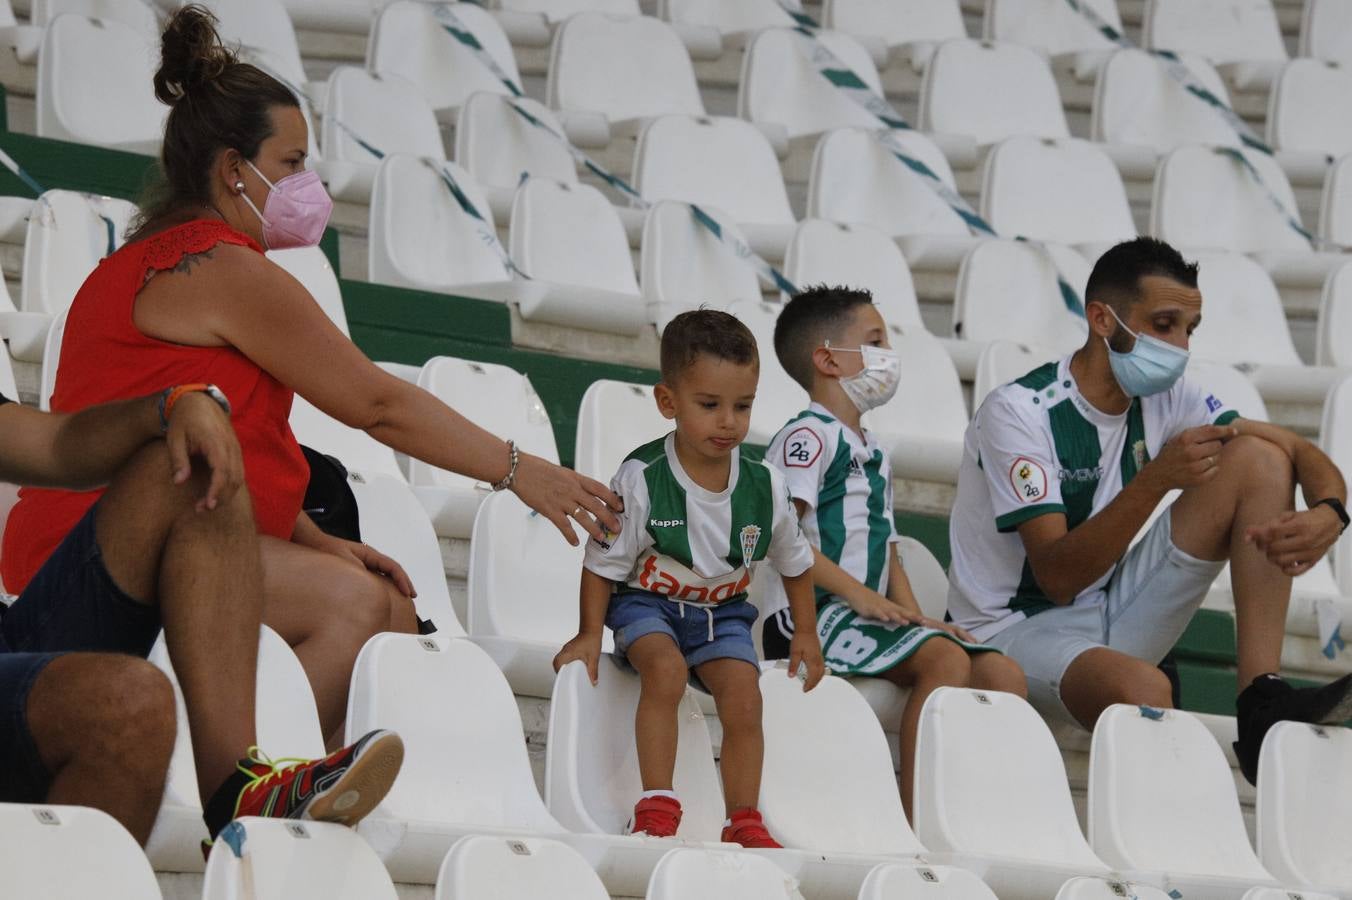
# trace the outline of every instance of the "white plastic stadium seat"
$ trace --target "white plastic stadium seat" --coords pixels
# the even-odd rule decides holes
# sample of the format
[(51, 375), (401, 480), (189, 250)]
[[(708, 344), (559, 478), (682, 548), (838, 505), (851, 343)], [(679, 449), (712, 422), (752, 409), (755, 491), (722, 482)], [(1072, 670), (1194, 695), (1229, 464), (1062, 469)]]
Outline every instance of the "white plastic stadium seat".
[(807, 219), (799, 224), (785, 254), (784, 275), (800, 288), (812, 285), (845, 285), (869, 290), (880, 313), (893, 334), (923, 325), (910, 269), (895, 242), (877, 228), (862, 224), (849, 225), (818, 219)]
[(996, 144), (985, 159), (980, 213), (997, 233), (1073, 245), (1087, 258), (1095, 259), (1113, 244), (1136, 237), (1137, 233), (1123, 182), (1109, 155), (1089, 141), (1015, 136)]
[(658, 0), (658, 13), (661, 18), (676, 25), (713, 27), (722, 35), (753, 33), (766, 28), (792, 26), (794, 21), (776, 0), (743, 0), (737, 3), (729, 3), (724, 0)]
[(1352, 820), (1347, 811), (1352, 808), (1352, 731), (1339, 727), (1325, 727), (1293, 722), (1277, 722), (1265, 736), (1259, 760), (1259, 775), (1255, 811), (1258, 853), (1266, 869), (1287, 885), (1323, 888), (1345, 894), (1352, 889), (1352, 862), (1342, 850), (1352, 838)]
[(0, 805), (0, 865), (4, 865), (6, 894), (15, 897), (99, 897), (108, 900), (159, 900), (161, 894), (155, 874), (134, 838), (111, 815), (89, 807), (54, 805), (33, 805), (4, 803)]
[[(258, 662), (256, 718), (259, 747), (273, 759), (323, 757), (324, 738), (309, 681), (296, 656), (279, 635), (264, 625), (260, 632)], [(208, 837), (203, 821), (188, 719), (181, 688), (173, 671), (163, 633), (148, 658), (169, 677), (175, 692), (178, 730), (161, 807), (146, 849), (152, 862), (162, 870), (200, 872), (203, 864), (199, 841)]]
[(365, 34), (369, 32), (374, 16), (373, 4), (368, 0), (282, 0), (297, 28), (348, 33)]
[(1352, 72), (1335, 64), (1311, 59), (1295, 59), (1284, 66), (1270, 94), (1267, 122), (1267, 140), (1283, 161), (1302, 163), (1322, 174), (1330, 159), (1352, 154), (1352, 123), (1347, 116), (1329, 114), (1352, 96)]
[(648, 201), (670, 199), (718, 206), (736, 221), (758, 253), (772, 259), (782, 259), (795, 222), (776, 156), (767, 138), (757, 128), (744, 120), (722, 117), (663, 116), (649, 121), (640, 134), (634, 160), (634, 188)]
[[(522, 452), (534, 454), (557, 464), (558, 454), (548, 414), (527, 377), (504, 365), (478, 362), (449, 357), (434, 357), (423, 364), (417, 385), (449, 405), (476, 424), (495, 434), (511, 435)], [(478, 505), (491, 492), (488, 485), (415, 459), (408, 462), (409, 483), (416, 486), (435, 486), (447, 489), (442, 513), (438, 517), (438, 534), (447, 537), (465, 538), (470, 534)]]
[(927, 65), (920, 98), (919, 126), (922, 130), (969, 136), (979, 145), (991, 144), (1010, 136), (1023, 134), (1055, 138), (1070, 137), (1057, 86), (1046, 59), (1034, 49), (1007, 42), (952, 40), (940, 45)]
[(1052, 350), (1036, 345), (1030, 345), (999, 339), (989, 341), (982, 350), (977, 364), (972, 390), (972, 408), (977, 410), (988, 394), (996, 388), (1019, 378), (1041, 365), (1059, 359), (1059, 354)]
[(568, 846), (557, 841), (542, 838), (471, 835), (459, 839), (447, 854), (438, 875), (435, 900), (477, 900), (488, 896), (499, 900), (533, 900), (545, 896), (559, 900), (608, 900), (609, 896), (604, 886), (585, 858)]
[(1288, 56), (1272, 0), (1146, 0), (1142, 28), (1143, 44), (1149, 49), (1193, 52), (1206, 57), (1219, 66), (1227, 79), (1239, 89), (1266, 89)]
[(672, 113), (703, 115), (705, 111), (686, 48), (670, 25), (651, 17), (623, 17), (585, 11), (570, 18), (555, 31), (547, 81), (548, 106), (564, 113), (581, 112), (600, 114), (613, 123)]
[[(1352, 378), (1345, 378), (1330, 391), (1326, 398), (1320, 429), (1320, 446), (1341, 469), (1352, 465)], [(1345, 541), (1334, 547), (1333, 562), (1337, 585), (1346, 593), (1352, 594), (1352, 549)], [(1342, 281), (1348, 280), (1345, 269)]]
[(246, 817), (232, 822), (211, 849), (203, 879), (202, 900), (360, 900), (396, 900), (396, 890), (378, 856), (352, 829), (335, 823), (281, 820), (268, 818)]
[(627, 455), (634, 449), (660, 437), (673, 429), (673, 423), (661, 416), (656, 406), (651, 386), (599, 379), (589, 386), (583, 395), (578, 412), (576, 451), (574, 457), (574, 467), (580, 473), (608, 484)]
[(332, 71), (327, 82), (323, 137), (324, 160), (317, 167), (335, 199), (359, 203), (367, 203), (380, 158), (357, 142), (358, 137), (383, 154), (399, 153), (444, 160), (446, 156), (435, 114), (416, 85), (393, 73), (374, 75), (356, 66), (339, 66)]
[(920, 325), (912, 324), (901, 333), (891, 335), (890, 341), (901, 362), (900, 389), (890, 402), (865, 414), (864, 422), (890, 456), (894, 477), (956, 484), (968, 419), (958, 372), (941, 343)]
[(63, 310), (53, 317), (45, 337), (43, 354), (41, 360), (39, 395), (39, 408), (43, 411), (50, 411), (50, 400), (55, 388), (58, 367), (68, 310)]
[(1138, 900), (1166, 900), (1170, 896), (1157, 887), (1139, 883), (1124, 883), (1105, 878), (1077, 877), (1066, 881), (1057, 892), (1055, 900), (1124, 900), (1129, 897)]
[[(1040, 49), (1052, 56), (1067, 54), (1102, 55), (1116, 46), (1063, 0), (987, 0), (983, 25), (983, 37), (988, 40), (1008, 41)], [(1096, 14), (1120, 33), (1124, 30), (1115, 0), (1089, 0), (1088, 4)]]
[(1194, 715), (1178, 710), (1158, 710), (1117, 703), (1103, 712), (1093, 730), (1089, 772), (1088, 834), (1095, 851), (1109, 864), (1119, 868), (1166, 873), (1170, 884), (1187, 895), (1191, 889), (1204, 896), (1240, 896), (1252, 886), (1275, 884), (1250, 847), (1236, 793), (1231, 769), (1215, 737)]
[(300, 395), (295, 395), (288, 422), (298, 442), (318, 451), (338, 458), (349, 471), (368, 476), (385, 475), (401, 480), (405, 480), (393, 450), (377, 441), (365, 432), (345, 425), (312, 405)]
[(1058, 270), (1082, 299), (1091, 266), (1076, 251), (1053, 245), (1038, 246), (1016, 241), (984, 241), (968, 254), (960, 271), (953, 311), (955, 336), (972, 341), (1008, 340), (1048, 349), (1060, 355), (1082, 347), (1088, 332), (1083, 318), (1066, 308), (1056, 280)]
[[(896, 239), (912, 269), (934, 269), (956, 272), (965, 254), (979, 242), (962, 218), (939, 197), (928, 181), (879, 143), (865, 128), (841, 128), (826, 133), (817, 144), (812, 163), (807, 202), (807, 217), (871, 225)], [(949, 187), (956, 190), (954, 175), (943, 153), (928, 137), (915, 131), (895, 132), (894, 137), (909, 156), (923, 164)]]
[(696, 896), (708, 900), (739, 900), (744, 897), (759, 900), (789, 900), (801, 896), (795, 889), (795, 882), (771, 861), (754, 854), (729, 851), (683, 848), (673, 850), (663, 857), (653, 872), (645, 900), (687, 900)]
[[(584, 833), (623, 834), (642, 791), (634, 734), (634, 717), (639, 695), (639, 677), (620, 668), (607, 653), (598, 661), (598, 683), (593, 687), (583, 664), (574, 661), (560, 670), (552, 697), (546, 755), (545, 793), (550, 812), (571, 831)], [(678, 711), (679, 735), (673, 785), (684, 809), (677, 837), (695, 841), (718, 841), (724, 819), (725, 807), (712, 752), (709, 731), (691, 687), (687, 689)]]
[[(650, 208), (644, 225), (640, 263), (640, 287), (659, 330), (678, 313), (704, 305), (721, 310), (736, 301), (760, 300), (760, 286), (757, 274), (696, 220), (689, 205), (675, 201), (659, 201)], [(715, 208), (700, 206), (725, 232), (741, 235), (730, 217)]]
[(156, 101), (151, 84), (159, 56), (154, 43), (122, 22), (91, 19), (76, 15), (62, 15), (48, 24), (38, 59), (36, 98), (36, 132), (39, 136), (147, 154), (158, 153), (168, 108)]
[(1300, 29), (1299, 55), (1311, 57), (1337, 63), (1345, 67), (1352, 67), (1352, 8), (1343, 0), (1306, 0)]
[[(466, 98), (457, 123), (455, 141), (455, 161), (475, 178), (487, 196), (496, 220), (506, 220), (510, 215), (511, 204), (523, 174), (568, 183), (577, 182), (576, 167), (566, 148), (556, 140), (533, 126), (512, 107), (505, 96), (492, 92), (477, 92)], [(514, 101), (558, 134), (564, 134), (564, 129), (553, 113), (537, 101), (527, 98), (519, 98)]]
[[(958, 0), (915, 0), (902, 4), (881, 0), (823, 0), (823, 23), (826, 27), (850, 34), (858, 38), (879, 38), (889, 47), (912, 45), (914, 59), (921, 44), (931, 51), (936, 43), (953, 38), (963, 38), (967, 36)], [(926, 51), (920, 50), (921, 56), (927, 56)]]
[(740, 320), (751, 332), (757, 341), (759, 360), (759, 376), (747, 440), (752, 443), (768, 444), (784, 425), (808, 406), (809, 399), (805, 390), (789, 376), (780, 364), (774, 350), (773, 329), (782, 305), (758, 300), (740, 301), (729, 306), (728, 311)]
[(267, 256), (299, 281), (329, 318), (345, 336), (351, 336), (343, 303), (339, 282), (327, 257), (318, 246), (268, 251)]
[(159, 40), (159, 25), (151, 5), (141, 0), (30, 0), (29, 16), (32, 25), (44, 27), (60, 15), (72, 14), (105, 21), (115, 21), (127, 26), (153, 44)]
[(282, 0), (209, 0), (206, 4), (218, 18), (217, 29), (227, 46), (239, 45), (244, 59), (282, 77), (297, 87), (307, 87), (307, 79), (291, 18)]
[(634, 336), (648, 322), (647, 311), (640, 293), (624, 226), (616, 210), (599, 190), (587, 184), (531, 177), (519, 186), (512, 205), (509, 251), (515, 263), (531, 279), (530, 293), (523, 292), (520, 301), (524, 318), (567, 327)]
[(1344, 247), (1352, 247), (1352, 152), (1330, 166), (1326, 174), (1324, 190), (1321, 205), (1319, 232), (1322, 237)]
[(1335, 270), (1326, 281), (1318, 317), (1315, 364), (1326, 366), (1352, 366), (1352, 259), (1348, 263)]
[[(894, 864), (880, 864), (871, 871), (860, 889), (858, 900), (893, 900), (904, 897), (919, 900), (993, 900), (995, 894), (975, 874), (959, 868), (904, 865)], [(1148, 900), (1143, 896), (1138, 900)]]
[(128, 201), (64, 190), (48, 190), (34, 203), (24, 244), (23, 273), (19, 309), (55, 315), (67, 309), (85, 280), (101, 260), (123, 244), (128, 225), (136, 213), (136, 207)]
[(500, 0), (499, 7), (505, 11), (516, 13), (533, 13), (543, 16), (550, 24), (556, 24), (580, 12), (597, 11), (620, 15), (637, 16), (641, 14), (638, 0)]
[(931, 694), (922, 711), (916, 749), (917, 770), (926, 774), (915, 780), (913, 818), (917, 835), (931, 851), (928, 858), (953, 863), (978, 873), (999, 897), (1051, 896), (1068, 878), (1078, 875), (1105, 876), (1109, 868), (1097, 858), (1080, 832), (1060, 751), (1047, 725), (1027, 702), (1011, 694), (942, 687)]
[[(367, 53), (367, 69), (377, 75), (395, 74), (418, 86), (441, 121), (454, 122), (457, 111), (469, 96), (476, 91), (508, 93), (507, 89), (473, 53), (443, 27), (432, 6), (412, 0), (397, 0), (384, 6), (372, 27)], [(510, 45), (501, 27), (489, 12), (472, 3), (456, 3), (451, 6), (454, 13), (513, 82), (519, 86), (521, 81)]]

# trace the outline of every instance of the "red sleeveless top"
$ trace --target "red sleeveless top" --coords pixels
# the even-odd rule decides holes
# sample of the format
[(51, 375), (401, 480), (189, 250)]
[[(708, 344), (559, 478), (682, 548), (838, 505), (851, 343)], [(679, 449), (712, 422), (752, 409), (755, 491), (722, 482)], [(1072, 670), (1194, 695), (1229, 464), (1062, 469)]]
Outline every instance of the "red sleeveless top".
[[(196, 219), (122, 247), (104, 260), (82, 285), (69, 310), (51, 409), (70, 413), (96, 404), (148, 395), (177, 384), (201, 382), (216, 384), (232, 403), (232, 422), (241, 446), (246, 480), (259, 533), (289, 540), (301, 509), (309, 475), (308, 466), (288, 423), (294, 393), (234, 348), (181, 346), (140, 333), (132, 318), (134, 301), (150, 272), (174, 268), (184, 255), (200, 253), (224, 242), (264, 252), (253, 240), (220, 221)], [(8, 592), (20, 593), (71, 529), (102, 494), (103, 490), (80, 492), (31, 488), (22, 490), (5, 528), (0, 556), (0, 575)]]

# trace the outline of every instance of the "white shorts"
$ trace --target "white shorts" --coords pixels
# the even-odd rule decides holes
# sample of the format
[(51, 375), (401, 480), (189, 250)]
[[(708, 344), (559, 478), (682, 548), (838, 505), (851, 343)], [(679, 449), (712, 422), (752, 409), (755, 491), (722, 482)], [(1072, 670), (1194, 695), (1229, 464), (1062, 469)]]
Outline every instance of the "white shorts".
[(1008, 627), (985, 641), (1017, 661), (1026, 673), (1031, 703), (1045, 716), (1075, 721), (1060, 698), (1061, 681), (1070, 664), (1084, 651), (1104, 646), (1155, 664), (1174, 647), (1226, 562), (1200, 560), (1175, 547), (1171, 539), (1171, 512), (1161, 515), (1139, 543), (1128, 550), (1102, 593), (1074, 605), (1054, 607)]

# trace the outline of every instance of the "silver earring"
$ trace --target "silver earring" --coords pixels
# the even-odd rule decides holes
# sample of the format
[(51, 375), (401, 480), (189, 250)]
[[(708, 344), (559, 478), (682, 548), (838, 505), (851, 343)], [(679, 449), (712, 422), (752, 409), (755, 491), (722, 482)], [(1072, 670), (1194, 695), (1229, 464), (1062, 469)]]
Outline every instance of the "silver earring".
[(236, 191), (239, 193), (243, 193), (245, 189), (245, 186), (242, 181), (237, 181), (234, 186)]

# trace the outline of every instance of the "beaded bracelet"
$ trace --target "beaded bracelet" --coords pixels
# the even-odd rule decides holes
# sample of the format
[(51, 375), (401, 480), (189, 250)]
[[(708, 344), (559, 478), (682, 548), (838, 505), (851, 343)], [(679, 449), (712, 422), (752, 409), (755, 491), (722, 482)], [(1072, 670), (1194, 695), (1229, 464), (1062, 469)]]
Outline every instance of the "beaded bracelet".
[(492, 491), (496, 492), (509, 489), (514, 485), (520, 458), (519, 451), (514, 441), (509, 439), (506, 443), (509, 451), (509, 471), (505, 477), (499, 481), (491, 484)]

